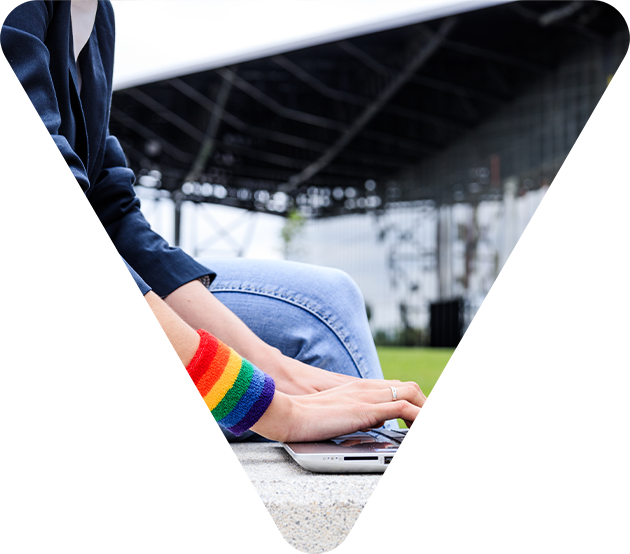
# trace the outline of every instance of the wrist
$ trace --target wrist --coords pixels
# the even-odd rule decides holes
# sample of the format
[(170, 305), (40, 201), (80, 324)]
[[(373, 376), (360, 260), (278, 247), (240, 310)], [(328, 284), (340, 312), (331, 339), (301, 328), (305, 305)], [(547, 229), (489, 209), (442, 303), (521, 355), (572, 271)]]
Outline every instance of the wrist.
[(260, 369), (274, 378), (275, 380), (284, 378), (287, 374), (286, 363), (287, 358), (283, 355), (279, 349), (263, 343), (264, 347), (256, 348), (256, 352), (246, 353), (242, 354)]
[(269, 439), (281, 442), (286, 442), (293, 435), (293, 427), (296, 421), (295, 412), (297, 407), (292, 397), (276, 390), (272, 401), (265, 412), (251, 429), (255, 432)]
[(275, 385), (273, 378), (266, 374), (206, 331), (199, 330), (200, 343), (196, 353), (187, 367), (187, 371), (217, 422), (223, 427), (238, 436), (255, 425), (268, 409), (274, 397)]

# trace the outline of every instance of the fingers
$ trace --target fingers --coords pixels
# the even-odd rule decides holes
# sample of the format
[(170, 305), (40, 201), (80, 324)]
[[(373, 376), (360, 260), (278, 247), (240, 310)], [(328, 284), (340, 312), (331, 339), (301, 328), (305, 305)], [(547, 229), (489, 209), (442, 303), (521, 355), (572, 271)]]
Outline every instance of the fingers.
[[(404, 382), (393, 380), (388, 381), (382, 380), (359, 380), (352, 383), (348, 383), (335, 389), (331, 389), (317, 394), (319, 396), (326, 399), (333, 404), (340, 402), (344, 403), (353, 401), (371, 404), (386, 403), (398, 400), (404, 400), (418, 407), (422, 407), (426, 401), (426, 397), (422, 392), (419, 386), (414, 382)], [(392, 388), (396, 391), (395, 398)]]
[[(406, 382), (408, 383), (403, 383), (399, 386), (392, 385), (385, 390), (380, 391), (381, 402), (400, 400), (406, 400), (412, 404), (421, 407), (425, 404), (426, 398), (417, 384), (412, 382)], [(396, 392), (396, 397), (394, 400), (394, 392), (392, 386)]]
[(398, 400), (393, 402), (376, 404), (371, 407), (374, 419), (379, 421), (399, 418), (404, 420), (409, 428), (420, 412), (420, 407), (412, 404), (405, 400)]
[[(423, 401), (418, 387), (414, 384), (400, 384), (400, 395), (396, 401), (391, 400), (391, 389), (382, 383), (376, 386), (363, 383), (360, 387), (339, 387), (330, 391), (310, 395), (286, 396), (278, 392), (268, 412), (270, 412), (277, 400), (287, 400), (291, 408), (279, 413), (273, 422), (272, 431), (282, 431), (282, 441), (306, 441), (319, 440), (349, 433), (364, 429), (371, 429), (382, 425), (384, 421), (400, 418), (411, 426), (420, 412)], [(259, 421), (266, 420), (267, 413)], [(273, 437), (260, 432), (265, 436)]]
[[(425, 434), (439, 437), (443, 436), (442, 427), (444, 420), (438, 417), (438, 412), (416, 383), (412, 382), (405, 383), (400, 383), (400, 386), (390, 385), (390, 392), (393, 397), (393, 393), (392, 386), (396, 391), (396, 402), (402, 401), (407, 402), (414, 407), (420, 408), (420, 411), (414, 411), (414, 413), (420, 414), (421, 419), (416, 420), (407, 418), (403, 415), (399, 416), (404, 420), (408, 427)], [(409, 410), (403, 406), (402, 410)]]
[(440, 415), (436, 408), (433, 404), (424, 393), (417, 383), (410, 383), (418, 388), (418, 393), (427, 407), (436, 415)]

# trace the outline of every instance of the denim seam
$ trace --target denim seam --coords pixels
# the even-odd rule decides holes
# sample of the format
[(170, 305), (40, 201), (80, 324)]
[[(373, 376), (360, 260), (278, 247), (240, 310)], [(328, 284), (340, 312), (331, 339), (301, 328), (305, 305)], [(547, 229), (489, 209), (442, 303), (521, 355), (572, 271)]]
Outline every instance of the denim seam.
[(328, 318), (307, 304), (285, 296), (279, 293), (271, 291), (240, 287), (230, 287), (222, 286), (215, 288), (210, 287), (210, 292), (214, 293), (221, 292), (239, 292), (253, 294), (281, 300), (305, 310), (318, 318), (325, 323), (345, 347), (360, 375), (364, 378), (363, 372), (361, 366), (356, 358), (360, 356), (341, 335), (340, 332)]

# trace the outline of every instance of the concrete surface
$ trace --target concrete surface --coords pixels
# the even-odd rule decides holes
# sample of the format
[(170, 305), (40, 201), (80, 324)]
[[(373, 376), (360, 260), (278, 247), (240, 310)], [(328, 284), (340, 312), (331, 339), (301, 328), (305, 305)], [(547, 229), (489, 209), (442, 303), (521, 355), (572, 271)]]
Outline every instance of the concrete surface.
[(174, 552), (329, 553), (406, 552), (487, 553), (538, 552), (555, 553), (630, 552), (630, 465), (628, 457), (617, 466), (587, 472), (402, 475), (318, 475), (300, 469), (276, 443), (255, 443), (0, 459), (0, 552), (5, 553), (67, 553), (100, 552), (151, 553)]

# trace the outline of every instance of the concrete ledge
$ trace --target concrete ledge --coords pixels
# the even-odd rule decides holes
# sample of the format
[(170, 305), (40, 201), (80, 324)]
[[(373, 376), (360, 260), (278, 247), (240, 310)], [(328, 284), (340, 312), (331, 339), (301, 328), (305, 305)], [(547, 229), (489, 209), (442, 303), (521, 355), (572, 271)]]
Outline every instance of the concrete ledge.
[(587, 472), (405, 475), (318, 475), (300, 469), (277, 444), (255, 443), (0, 459), (0, 525), (2, 553), (180, 552), (317, 553), (394, 552), (504, 553), (521, 552), (578, 553), (630, 551), (630, 464), (628, 458), (616, 466)]

